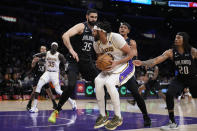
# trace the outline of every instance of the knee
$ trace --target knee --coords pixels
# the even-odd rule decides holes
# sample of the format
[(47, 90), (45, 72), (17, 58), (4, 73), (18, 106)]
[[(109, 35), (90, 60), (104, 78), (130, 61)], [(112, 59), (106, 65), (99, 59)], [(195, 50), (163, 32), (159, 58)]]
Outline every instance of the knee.
[(96, 77), (94, 80), (94, 83), (97, 84), (103, 81), (100, 77)]
[(41, 78), (40, 79), (38, 82), (37, 87), (39, 87), (39, 88), (43, 86), (45, 84), (45, 80)]
[(95, 85), (99, 85), (97, 84), (103, 83), (103, 79), (99, 78), (101, 77), (96, 77), (94, 81)]

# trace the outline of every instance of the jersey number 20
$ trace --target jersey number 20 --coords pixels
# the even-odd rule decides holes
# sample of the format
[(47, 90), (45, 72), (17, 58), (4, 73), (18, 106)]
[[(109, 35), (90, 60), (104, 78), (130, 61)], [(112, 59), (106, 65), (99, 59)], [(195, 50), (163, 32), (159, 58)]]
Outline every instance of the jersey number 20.
[(182, 74), (189, 74), (188, 66), (179, 66), (179, 73)]

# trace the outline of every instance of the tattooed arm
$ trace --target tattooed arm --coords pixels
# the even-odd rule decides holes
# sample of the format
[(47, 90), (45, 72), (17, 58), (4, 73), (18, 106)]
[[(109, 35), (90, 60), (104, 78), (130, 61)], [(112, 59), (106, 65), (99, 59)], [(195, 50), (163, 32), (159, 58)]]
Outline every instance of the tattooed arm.
[(191, 52), (192, 56), (193, 59), (197, 59), (197, 49), (195, 48), (191, 48)]
[(170, 58), (172, 59), (173, 54), (172, 49), (168, 49), (170, 50), (167, 50), (161, 55), (155, 58), (148, 60), (144, 61), (136, 60), (133, 61), (133, 64), (137, 66), (146, 66), (151, 67), (160, 63), (161, 63), (167, 59)]

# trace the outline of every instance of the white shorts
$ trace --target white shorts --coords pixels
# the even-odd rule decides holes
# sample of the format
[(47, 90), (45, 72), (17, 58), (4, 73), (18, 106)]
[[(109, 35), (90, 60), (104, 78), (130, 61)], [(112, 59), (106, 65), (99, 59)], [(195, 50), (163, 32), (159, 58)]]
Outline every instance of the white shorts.
[[(44, 84), (51, 82), (52, 82), (53, 85), (56, 89), (57, 87), (59, 91), (60, 89), (60, 77), (59, 72), (51, 72), (47, 71), (40, 77), (39, 81), (42, 79), (44, 82)], [(39, 92), (39, 94), (42, 87), (37, 86), (36, 91), (37, 92)]]
[(101, 78), (107, 75), (111, 77), (113, 77), (113, 79), (116, 84), (116, 85), (120, 86), (126, 83), (130, 78), (134, 76), (135, 71), (135, 67), (132, 62), (132, 60), (129, 60), (129, 61), (121, 66), (117, 69), (115, 70), (117, 71), (109, 72), (101, 72)]

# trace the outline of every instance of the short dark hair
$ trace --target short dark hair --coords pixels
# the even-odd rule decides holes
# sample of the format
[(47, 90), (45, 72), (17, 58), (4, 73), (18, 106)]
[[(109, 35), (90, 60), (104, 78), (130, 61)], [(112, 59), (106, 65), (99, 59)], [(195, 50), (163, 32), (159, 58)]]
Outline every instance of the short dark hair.
[(87, 9), (86, 15), (89, 15), (91, 13), (97, 13), (98, 14), (97, 10), (95, 9), (89, 9), (88, 11)]
[(108, 21), (102, 21), (104, 22), (99, 21), (101, 22), (97, 22), (96, 26), (104, 30), (108, 33), (112, 32), (111, 25)]
[(126, 22), (122, 22), (121, 25), (123, 25), (127, 26), (127, 27), (130, 31), (131, 27), (130, 24), (129, 24)]

